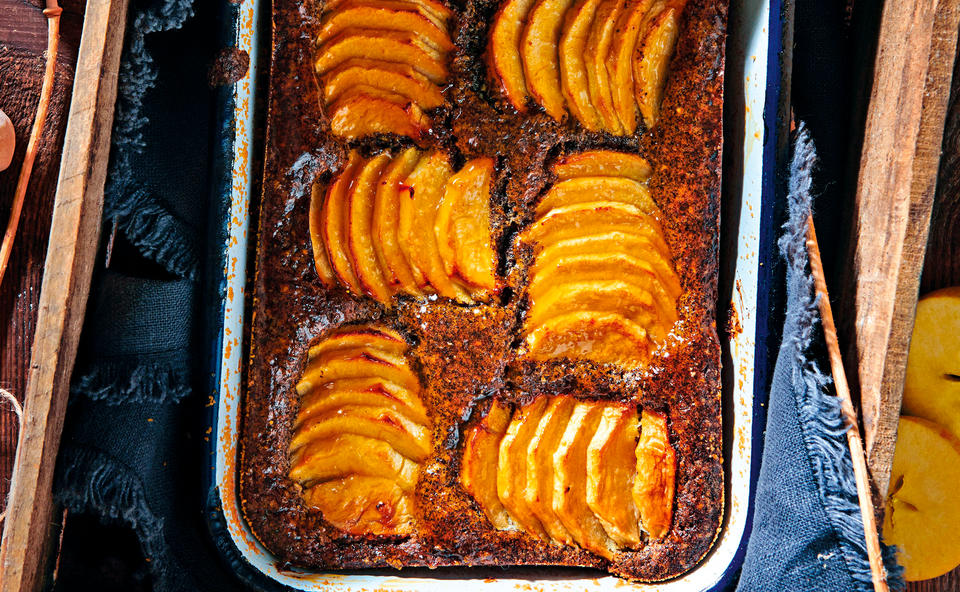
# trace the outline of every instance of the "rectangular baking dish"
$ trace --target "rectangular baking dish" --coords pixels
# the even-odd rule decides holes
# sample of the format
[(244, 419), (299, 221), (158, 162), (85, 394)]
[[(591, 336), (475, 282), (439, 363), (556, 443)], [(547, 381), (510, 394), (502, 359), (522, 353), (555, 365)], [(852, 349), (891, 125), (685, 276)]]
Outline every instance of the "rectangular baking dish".
[(248, 256), (255, 247), (250, 233), (258, 184), (255, 166), (258, 74), (269, 71), (269, 64), (261, 64), (260, 26), (269, 27), (269, 19), (261, 19), (269, 0), (240, 0), (229, 32), (233, 45), (250, 55), (250, 70), (224, 98), (222, 199), (227, 200), (220, 217), (224, 245), (211, 313), (212, 359), (210, 496), (207, 502), (208, 517), (218, 547), (236, 572), (249, 583), (264, 589), (323, 590), (440, 590), (454, 585), (464, 592), (492, 585), (498, 589), (591, 590), (625, 587), (638, 591), (685, 592), (720, 589), (729, 582), (741, 563), (751, 525), (753, 495), (761, 449), (770, 360), (767, 338), (770, 323), (772, 274), (776, 261), (774, 237), (774, 173), (780, 95), (782, 15), (780, 1), (732, 0), (727, 44), (723, 202), (718, 320), (724, 350), (723, 393), (725, 472), (725, 508), (722, 529), (711, 551), (697, 567), (677, 579), (653, 584), (633, 584), (595, 571), (571, 568), (457, 568), (323, 573), (286, 569), (254, 537), (243, 517), (238, 496), (238, 440), (247, 353), (245, 317), (248, 313)]

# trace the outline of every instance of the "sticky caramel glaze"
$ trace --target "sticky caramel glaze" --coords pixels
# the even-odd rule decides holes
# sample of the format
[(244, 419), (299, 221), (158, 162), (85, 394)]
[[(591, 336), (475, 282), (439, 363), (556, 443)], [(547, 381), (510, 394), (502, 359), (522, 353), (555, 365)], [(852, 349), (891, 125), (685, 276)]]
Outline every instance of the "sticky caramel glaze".
[[(454, 108), (432, 112), (434, 124), (422, 143), (452, 152), (456, 167), (471, 157), (496, 156), (500, 183), (494, 189), (492, 225), (495, 240), (501, 245), (504, 306), (464, 307), (438, 301), (403, 300), (389, 316), (373, 299), (353, 297), (341, 289), (324, 290), (314, 268), (307, 225), (311, 182), (328, 178), (345, 160), (346, 146), (328, 134), (312, 72), (311, 24), (302, 22), (300, 14), (318, 14), (318, 0), (276, 0), (273, 4), (273, 56), (255, 276), (252, 286), (249, 380), (241, 425), (240, 495), (244, 514), (257, 537), (285, 564), (314, 568), (545, 564), (600, 567), (634, 580), (658, 580), (674, 577), (695, 565), (710, 547), (718, 531), (723, 510), (719, 345), (715, 329), (719, 239), (722, 85), (725, 6), (714, 0), (690, 0), (659, 123), (651, 134), (625, 138), (576, 131), (574, 124), (559, 124), (533, 109), (524, 117), (487, 93), (482, 51), (494, 2), (469, 2), (454, 15), (456, 48), (450, 68), (453, 86), (446, 91)], [(536, 198), (553, 179), (547, 168), (563, 152), (600, 147), (638, 152), (655, 165), (651, 191), (664, 212), (664, 228), (684, 289), (680, 304), (680, 340), (660, 366), (641, 376), (582, 363), (521, 363), (511, 358), (521, 314), (524, 265), (530, 254), (512, 246), (509, 238), (532, 219)], [(551, 546), (519, 533), (497, 532), (458, 483), (458, 449), (463, 426), (481, 415), (491, 395), (512, 402), (529, 401), (540, 392), (574, 392), (581, 396), (634, 401), (646, 408), (667, 411), (678, 461), (675, 518), (668, 536), (608, 562), (584, 551)], [(286, 452), (298, 404), (293, 386), (304, 366), (309, 344), (330, 328), (351, 322), (382, 322), (399, 330), (411, 343), (410, 357), (423, 378), (425, 401), (434, 426), (434, 456), (427, 459), (416, 492), (419, 531), (414, 537), (373, 541), (343, 535), (302, 503), (298, 489), (287, 477)], [(384, 146), (410, 145), (396, 138), (382, 137), (359, 143), (367, 155)]]

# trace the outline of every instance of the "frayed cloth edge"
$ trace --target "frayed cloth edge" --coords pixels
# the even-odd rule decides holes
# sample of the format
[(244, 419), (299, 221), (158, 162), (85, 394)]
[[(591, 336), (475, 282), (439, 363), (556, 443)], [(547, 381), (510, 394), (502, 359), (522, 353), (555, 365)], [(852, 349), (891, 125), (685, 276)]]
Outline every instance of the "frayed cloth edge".
[(156, 363), (140, 364), (132, 367), (126, 364), (104, 362), (94, 365), (84, 374), (74, 381), (70, 391), (74, 394), (84, 395), (93, 400), (113, 405), (128, 403), (171, 403), (178, 402), (191, 392), (189, 369), (176, 367), (169, 363)]

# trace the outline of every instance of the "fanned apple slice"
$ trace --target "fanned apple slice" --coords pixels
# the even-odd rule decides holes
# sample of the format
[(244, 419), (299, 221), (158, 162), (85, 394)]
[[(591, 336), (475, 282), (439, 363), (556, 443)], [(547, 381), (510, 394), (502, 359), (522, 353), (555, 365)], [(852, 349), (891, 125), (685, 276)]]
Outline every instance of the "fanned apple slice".
[(653, 217), (645, 214), (633, 205), (612, 201), (597, 201), (580, 203), (557, 207), (551, 210), (528, 227), (521, 235), (522, 240), (536, 244), (542, 249), (561, 240), (585, 236), (602, 231), (610, 232), (617, 231), (662, 237), (663, 233), (658, 221)]
[(590, 360), (594, 362), (616, 364), (630, 369), (644, 366), (648, 360), (650, 342), (644, 329), (620, 314), (589, 312), (575, 312), (549, 319), (526, 334), (525, 340), (530, 358), (536, 360), (545, 360), (559, 358)]
[(333, 352), (324, 355), (324, 359), (308, 367), (297, 386), (297, 391), (303, 393), (323, 383), (343, 378), (379, 377), (412, 391), (418, 392), (420, 388), (419, 380), (409, 367), (404, 357), (382, 352), (346, 350), (340, 352)]
[(511, 412), (509, 407), (494, 402), (487, 414), (478, 424), (467, 430), (464, 439), (462, 463), (460, 473), (460, 481), (464, 488), (476, 501), (493, 526), (500, 530), (512, 529), (515, 524), (499, 499), (497, 491), (497, 473), (500, 442), (506, 431), (511, 419)]
[(584, 56), (591, 27), (600, 0), (578, 0), (576, 4), (567, 11), (558, 51), (561, 85), (561, 89), (567, 101), (567, 105), (576, 119), (589, 131), (599, 131), (602, 127), (602, 121), (590, 97)]
[(373, 243), (379, 262), (392, 289), (400, 288), (415, 295), (421, 294), (420, 287), (426, 282), (421, 275), (415, 275), (402, 252), (398, 237), (401, 191), (404, 187), (403, 182), (414, 168), (421, 157), (420, 151), (415, 148), (409, 148), (391, 161), (381, 176), (375, 199), (371, 234), (375, 237)]
[(330, 105), (355, 86), (369, 86), (401, 95), (411, 100), (424, 109), (432, 109), (438, 107), (445, 102), (440, 88), (408, 64), (361, 58), (350, 58), (331, 70), (320, 78), (325, 104)]
[(526, 102), (528, 94), (520, 51), (521, 34), (529, 12), (536, 0), (505, 0), (496, 13), (490, 30), (487, 51), (488, 68), (509, 102), (520, 113), (526, 112)]
[(528, 533), (543, 540), (549, 540), (547, 534), (527, 503), (524, 496), (527, 480), (527, 467), (526, 456), (529, 442), (547, 405), (547, 396), (541, 396), (529, 404), (518, 409), (515, 413), (500, 443), (498, 457), (497, 480), (497, 491), (500, 502), (519, 525)]
[[(434, 230), (438, 206), (442, 200), (447, 182), (452, 173), (448, 157), (440, 152), (434, 152), (421, 159), (403, 184), (409, 188), (410, 196), (405, 203), (401, 192), (401, 212), (398, 236), (402, 250), (411, 264), (422, 271), (431, 285), (442, 296), (463, 301), (470, 301), (470, 296), (445, 273), (443, 262), (440, 255)], [(413, 210), (406, 215), (404, 207), (410, 208)]]
[(606, 65), (606, 61), (614, 34), (614, 30), (624, 6), (625, 0), (602, 0), (597, 10), (588, 38), (585, 55), (585, 64), (591, 100), (602, 120), (604, 129), (616, 135), (623, 135), (624, 131), (613, 105), (610, 81)]
[(643, 32), (653, 5), (663, 0), (627, 0), (614, 31), (613, 40), (608, 53), (606, 66), (610, 81), (613, 104), (619, 120), (626, 134), (633, 134), (637, 128), (637, 105), (634, 93), (633, 57), (638, 40)]
[(371, 230), (375, 193), (381, 174), (390, 159), (389, 153), (381, 153), (367, 162), (357, 176), (347, 200), (347, 233), (349, 252), (355, 273), (363, 290), (385, 306), (389, 307), (392, 293), (387, 284), (378, 262), (372, 242)]
[(564, 431), (553, 454), (554, 480), (553, 510), (575, 541), (582, 547), (605, 558), (611, 558), (615, 548), (599, 521), (587, 505), (586, 494), (586, 465), (587, 449), (599, 422), (603, 406), (595, 402), (581, 402), (576, 403)]
[(633, 499), (639, 511), (641, 528), (653, 539), (661, 539), (670, 530), (675, 489), (676, 455), (670, 443), (666, 416), (660, 413), (643, 410), (641, 416), (640, 438), (636, 448), (636, 475), (633, 490)]
[(668, 74), (670, 62), (674, 52), (679, 32), (677, 8), (668, 5), (652, 22), (642, 41), (638, 42), (634, 55), (633, 68), (637, 104), (648, 129), (653, 127), (659, 117), (662, 97)]
[[(621, 177), (633, 180), (640, 183), (645, 183), (652, 174), (652, 168), (648, 161), (638, 155), (607, 150), (597, 150), (572, 153), (561, 158), (554, 164), (552, 169), (560, 181), (580, 177), (596, 177), (600, 176)], [(630, 100), (634, 100), (631, 93)]]
[(303, 497), (306, 504), (321, 510), (324, 519), (335, 527), (350, 534), (384, 536), (408, 535), (413, 533), (414, 519), (412, 501), (393, 480), (377, 477), (351, 475), (342, 479), (316, 484), (304, 490)]
[(403, 337), (395, 331), (386, 327), (371, 325), (353, 325), (344, 327), (332, 332), (321, 341), (310, 347), (308, 354), (308, 360), (312, 361), (322, 354), (337, 350), (350, 349), (362, 347), (388, 352), (397, 355), (403, 354), (408, 348), (407, 344)]
[(558, 396), (551, 399), (537, 425), (536, 430), (531, 438), (526, 450), (527, 476), (524, 496), (528, 506), (554, 542), (558, 544), (573, 544), (573, 539), (553, 510), (554, 490), (554, 471), (552, 456), (565, 430), (576, 402), (572, 396)]
[(457, 275), (480, 291), (490, 291), (496, 287), (495, 266), (495, 254), (490, 233), (490, 185), (494, 170), (494, 161), (490, 158), (477, 158), (466, 163), (463, 168), (451, 177), (446, 186), (445, 193), (437, 212), (435, 230), (438, 247), (447, 275), (452, 277)]
[(564, 261), (572, 257), (602, 256), (612, 253), (621, 253), (649, 264), (656, 274), (659, 281), (671, 300), (676, 300), (683, 291), (669, 256), (669, 250), (661, 237), (631, 232), (617, 231), (601, 232), (552, 242), (540, 251), (529, 271), (533, 276), (549, 269), (561, 267)]
[(532, 300), (526, 315), (526, 327), (536, 327), (551, 318), (578, 312), (618, 313), (644, 328), (653, 342), (661, 342), (665, 337), (666, 332), (663, 326), (656, 322), (657, 316), (652, 295), (644, 289), (620, 280), (605, 280), (551, 285), (545, 288), (540, 296)]
[(336, 135), (351, 140), (374, 134), (390, 133), (408, 137), (418, 143), (430, 129), (430, 120), (415, 102), (399, 94), (382, 90), (369, 86), (355, 86), (348, 90), (328, 109), (331, 131)]
[(452, 11), (440, 1), (436, 0), (330, 0), (324, 4), (324, 14), (329, 13), (335, 10), (344, 10), (360, 6), (368, 6), (380, 8), (405, 9), (416, 8), (444, 31), (448, 29), (447, 24), (452, 16)]
[(453, 49), (453, 45), (447, 32), (418, 11), (416, 5), (410, 4), (404, 8), (396, 7), (361, 5), (325, 13), (314, 41), (320, 45), (347, 29), (361, 28), (412, 32), (440, 51), (446, 52)]
[(317, 74), (321, 76), (349, 59), (358, 58), (396, 62), (409, 64), (435, 84), (444, 84), (448, 75), (445, 58), (441, 53), (414, 33), (409, 31), (396, 31), (350, 27), (340, 32), (318, 48), (315, 66)]
[(425, 425), (429, 424), (427, 412), (419, 398), (414, 392), (386, 380), (378, 378), (347, 378), (328, 382), (313, 388), (302, 396), (299, 410), (294, 423), (294, 429), (307, 420), (321, 413), (347, 405), (366, 405), (393, 409), (405, 415), (412, 421)]
[(653, 200), (648, 189), (645, 185), (634, 180), (620, 177), (598, 176), (594, 177), (578, 177), (561, 181), (553, 185), (537, 205), (535, 213), (539, 217), (556, 208), (581, 203), (595, 202), (599, 196), (608, 201), (634, 205), (641, 213), (657, 218), (660, 214), (660, 209)]
[(324, 285), (330, 287), (335, 285), (336, 277), (323, 241), (323, 208), (325, 193), (318, 182), (312, 186), (309, 216), (309, 230), (316, 271)]
[(412, 421), (402, 414), (393, 409), (367, 406), (346, 406), (311, 417), (300, 425), (295, 431), (289, 447), (291, 453), (315, 440), (326, 439), (342, 434), (352, 434), (384, 440), (402, 455), (415, 461), (421, 461), (431, 452), (430, 439), (430, 431), (425, 427)]
[(559, 122), (566, 113), (565, 99), (562, 91), (558, 69), (558, 47), (564, 23), (564, 16), (574, 0), (538, 0), (529, 14), (521, 39), (520, 48), (527, 88), (537, 103), (543, 106), (548, 115)]
[(635, 548), (640, 545), (639, 512), (632, 498), (632, 493), (636, 471), (636, 461), (635, 452), (639, 430), (637, 411), (633, 405), (613, 404), (604, 407), (597, 429), (587, 449), (586, 466), (586, 499), (588, 507), (596, 515), (607, 534), (619, 547)]
[(323, 240), (334, 272), (341, 284), (347, 287), (356, 294), (361, 294), (360, 285), (349, 256), (345, 233), (346, 198), (358, 172), (363, 164), (363, 160), (357, 151), (351, 151), (346, 166), (328, 188), (321, 213), (322, 222)]
[(330, 438), (313, 441), (291, 454), (289, 477), (307, 487), (317, 483), (354, 475), (386, 478), (396, 482), (403, 491), (412, 492), (416, 483), (419, 465), (399, 453), (388, 443), (382, 440), (346, 433)]

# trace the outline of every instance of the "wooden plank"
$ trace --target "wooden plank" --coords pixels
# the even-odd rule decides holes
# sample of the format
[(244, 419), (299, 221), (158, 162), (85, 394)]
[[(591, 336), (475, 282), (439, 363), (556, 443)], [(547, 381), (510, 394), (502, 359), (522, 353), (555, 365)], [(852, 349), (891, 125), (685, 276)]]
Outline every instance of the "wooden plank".
[(870, 100), (865, 125), (853, 219), (853, 251), (851, 273), (854, 336), (848, 336), (847, 364), (855, 360), (869, 466), (880, 506), (886, 494), (902, 394), (903, 375), (933, 199), (942, 134), (957, 39), (958, 0), (903, 0), (884, 3)]
[(25, 397), (23, 439), (15, 460), (7, 518), (0, 547), (0, 592), (24, 592), (38, 590), (43, 586), (43, 571), (49, 551), (48, 538), (52, 512), (52, 479), (68, 392), (97, 247), (119, 65), (128, 0), (90, 0), (87, 4), (55, 202), (38, 315), (38, 326), (34, 341)]

